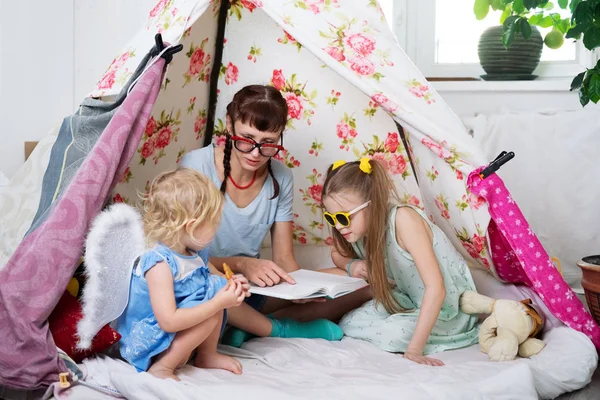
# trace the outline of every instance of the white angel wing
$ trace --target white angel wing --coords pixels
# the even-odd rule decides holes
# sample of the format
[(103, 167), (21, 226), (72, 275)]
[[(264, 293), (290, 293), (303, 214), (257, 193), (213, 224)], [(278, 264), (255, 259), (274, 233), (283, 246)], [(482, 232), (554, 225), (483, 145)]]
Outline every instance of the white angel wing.
[(83, 316), (78, 325), (78, 331), (79, 341), (77, 345), (78, 349), (87, 349), (91, 346), (92, 340), (103, 326), (119, 317), (127, 306), (132, 272), (135, 261), (144, 251), (144, 237), (142, 220), (140, 215), (136, 209), (123, 203), (117, 203), (98, 215), (94, 220), (86, 241), (85, 268), (87, 278), (82, 297), (83, 305), (82, 310)]

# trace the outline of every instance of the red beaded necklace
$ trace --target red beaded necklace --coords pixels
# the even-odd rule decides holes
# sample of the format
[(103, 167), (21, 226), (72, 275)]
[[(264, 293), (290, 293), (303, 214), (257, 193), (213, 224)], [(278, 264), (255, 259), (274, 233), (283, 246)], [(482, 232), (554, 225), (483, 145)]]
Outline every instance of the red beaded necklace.
[(237, 184), (234, 180), (231, 175), (229, 175), (229, 179), (233, 185), (237, 188), (241, 190), (247, 189), (252, 186), (252, 185), (255, 181), (257, 173), (256, 169), (253, 175), (253, 176), (253, 177), (249, 184), (248, 184), (245, 186), (241, 186)]

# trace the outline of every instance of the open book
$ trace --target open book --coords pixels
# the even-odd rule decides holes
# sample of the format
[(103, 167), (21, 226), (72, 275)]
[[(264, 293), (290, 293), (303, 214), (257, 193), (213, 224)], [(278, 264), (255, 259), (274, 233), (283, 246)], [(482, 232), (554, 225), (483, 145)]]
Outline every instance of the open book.
[(343, 296), (364, 287), (369, 284), (362, 279), (319, 272), (303, 269), (290, 273), (290, 275), (296, 282), (295, 286), (285, 282), (271, 287), (260, 287), (252, 284), (250, 291), (253, 294), (257, 294), (289, 300), (294, 300), (323, 297), (335, 298)]

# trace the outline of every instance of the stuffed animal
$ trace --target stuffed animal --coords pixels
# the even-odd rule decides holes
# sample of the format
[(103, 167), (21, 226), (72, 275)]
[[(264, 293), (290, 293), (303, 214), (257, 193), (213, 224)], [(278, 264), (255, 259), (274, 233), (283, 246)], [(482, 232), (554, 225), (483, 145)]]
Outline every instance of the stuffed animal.
[(488, 354), (490, 361), (509, 361), (515, 359), (517, 354), (522, 357), (528, 358), (539, 353), (545, 346), (544, 342), (534, 337), (543, 329), (544, 320), (531, 304), (531, 299), (521, 301), (509, 300), (498, 300), (470, 291), (462, 294), (460, 301), (460, 309), (467, 314), (478, 314), (483, 313), (490, 314), (484, 321), (480, 327), (479, 340), (481, 351)]

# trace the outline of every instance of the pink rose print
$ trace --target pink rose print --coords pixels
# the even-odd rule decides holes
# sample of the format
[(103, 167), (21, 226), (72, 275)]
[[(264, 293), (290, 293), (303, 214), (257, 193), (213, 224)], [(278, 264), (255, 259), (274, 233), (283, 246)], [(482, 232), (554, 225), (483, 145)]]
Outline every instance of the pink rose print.
[(240, 0), (241, 4), (247, 9), (251, 12), (258, 7), (262, 7), (262, 3), (258, 1)]
[(478, 259), (480, 255), (474, 245), (468, 242), (462, 241), (461, 243), (465, 249), (466, 249), (470, 256), (476, 259)]
[(281, 90), (285, 85), (285, 78), (283, 74), (281, 69), (277, 70), (273, 70), (273, 73), (271, 81), (273, 85), (277, 90)]
[(194, 124), (194, 132), (200, 133), (200, 132), (205, 126), (207, 122), (207, 119), (208, 118), (199, 116), (195, 121)]
[(226, 137), (225, 135), (221, 135), (216, 138), (216, 145), (219, 147), (224, 147), (226, 143)]
[(388, 111), (393, 113), (393, 112), (397, 111), (398, 107), (395, 103), (388, 99), (385, 95), (379, 93), (375, 93), (371, 98), (372, 100)]
[(372, 62), (365, 58), (361, 58), (357, 57), (349, 60), (351, 65), (351, 69), (360, 75), (366, 76), (371, 75), (375, 72), (375, 66)]
[(160, 149), (164, 148), (169, 145), (169, 144), (171, 140), (171, 134), (172, 134), (170, 126), (166, 126), (160, 130), (157, 134), (156, 143), (156, 148), (160, 148)]
[(443, 202), (443, 199), (437, 198), (435, 198), (435, 203), (439, 210), (440, 210), (442, 217), (446, 219), (450, 219), (449, 211), (446, 208), (446, 207)]
[(228, 85), (233, 84), (237, 81), (238, 77), (238, 67), (233, 64), (233, 63), (229, 62), (226, 69), (225, 78), (225, 83)]
[(290, 118), (300, 120), (302, 116), (303, 107), (301, 100), (296, 94), (287, 92), (284, 96), (286, 100), (288, 107), (288, 114)]
[(342, 50), (338, 48), (334, 47), (328, 47), (324, 49), (331, 57), (340, 62), (344, 61), (346, 59)]
[(351, 128), (348, 124), (344, 122), (341, 122), (336, 125), (336, 129), (338, 137), (342, 139), (347, 139), (350, 137), (355, 138), (358, 134), (356, 130), (356, 129)]
[(204, 61), (205, 53), (202, 48), (197, 48), (194, 52), (191, 57), (188, 72), (189, 75), (195, 75), (200, 73), (203, 69), (205, 64)]
[(429, 138), (425, 137), (427, 138), (423, 138), (421, 142), (427, 147), (440, 157), (444, 159), (452, 158), (453, 156), (451, 152), (443, 147), (443, 146)]
[(167, 3), (167, 0), (160, 0), (154, 7), (150, 12), (149, 16), (152, 17), (154, 17), (158, 15), (163, 12)]
[(482, 236), (477, 235), (479, 234), (474, 234), (473, 239), (472, 238), (473, 245), (478, 254), (484, 249), (485, 243), (485, 238)]
[(319, 184), (311, 185), (308, 189), (311, 196), (315, 202), (320, 203), (321, 203), (322, 198), (321, 196), (323, 187)]
[(463, 180), (464, 177), (462, 172), (459, 170), (454, 171), (456, 172), (456, 176), (457, 180)]
[(157, 127), (157, 124), (153, 116), (152, 115), (150, 119), (148, 122), (146, 127), (145, 132), (148, 137), (152, 137)]
[(351, 48), (360, 57), (368, 57), (375, 49), (375, 40), (368, 35), (361, 33), (355, 33), (350, 35), (345, 38), (345, 44)]
[(407, 200), (407, 204), (417, 207), (420, 207), (420, 200), (416, 196), (410, 195)]
[(153, 139), (148, 139), (143, 145), (141, 150), (141, 154), (142, 158), (146, 159), (150, 157), (154, 154), (155, 148), (155, 144)]
[(333, 238), (331, 237), (327, 237), (324, 242), (326, 245), (331, 246), (333, 245)]
[(392, 174), (395, 174), (402, 175), (406, 170), (407, 163), (403, 155), (400, 154), (396, 154), (392, 156), (392, 159), (389, 164), (389, 169)]
[(113, 198), (113, 203), (123, 203), (125, 202), (123, 197), (119, 194), (117, 193)]
[(485, 202), (484, 198), (472, 193), (469, 193), (467, 201), (468, 203), (472, 208), (476, 210), (480, 208)]
[(396, 152), (397, 149), (399, 145), (398, 134), (399, 133), (393, 132), (389, 132), (384, 144), (386, 150), (392, 153)]
[(123, 176), (120, 180), (119, 183), (123, 183), (128, 182), (131, 176), (131, 174), (130, 167), (127, 167), (123, 174)]
[(98, 84), (98, 89), (111, 89), (115, 82), (116, 70), (117, 69), (112, 69), (106, 73)]

